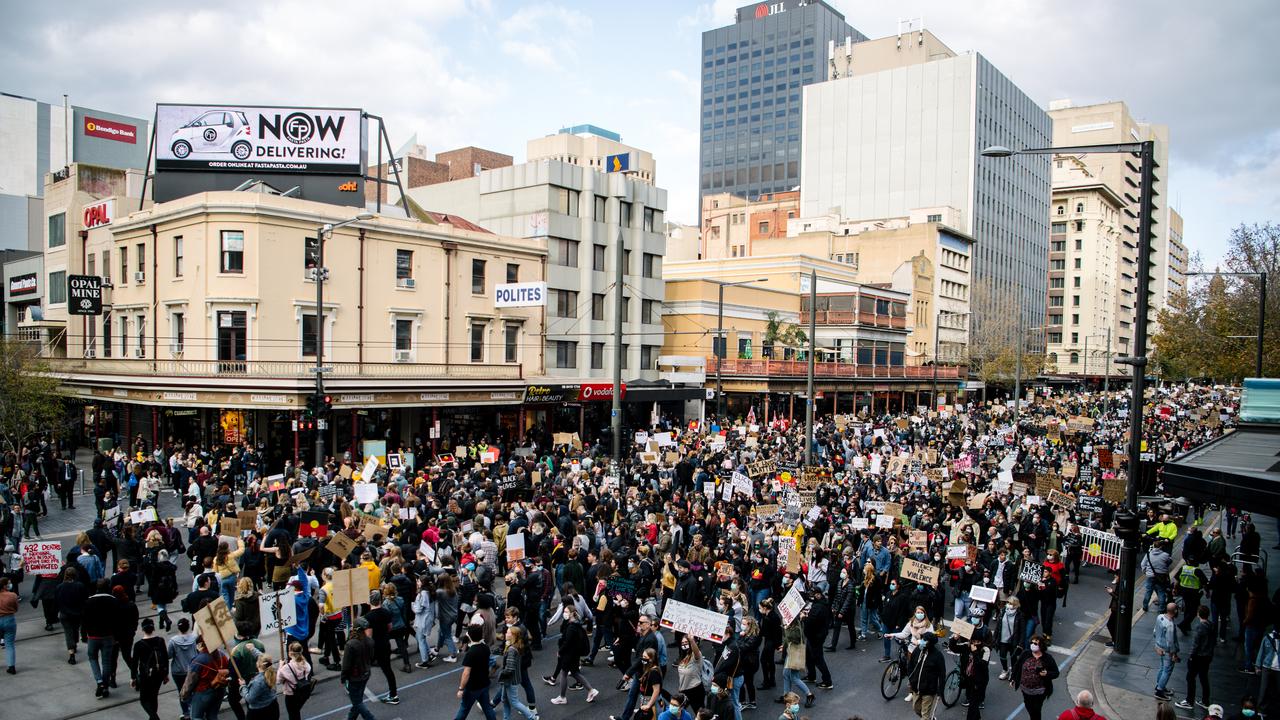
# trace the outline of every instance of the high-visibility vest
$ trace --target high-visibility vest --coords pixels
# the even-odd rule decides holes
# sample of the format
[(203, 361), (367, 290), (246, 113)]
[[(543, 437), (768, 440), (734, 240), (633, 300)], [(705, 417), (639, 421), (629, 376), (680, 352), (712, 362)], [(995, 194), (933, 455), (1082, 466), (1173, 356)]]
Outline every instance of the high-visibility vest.
[(1195, 567), (1190, 565), (1184, 565), (1179, 574), (1179, 585), (1184, 588), (1199, 590), (1201, 587), (1201, 581), (1199, 576)]

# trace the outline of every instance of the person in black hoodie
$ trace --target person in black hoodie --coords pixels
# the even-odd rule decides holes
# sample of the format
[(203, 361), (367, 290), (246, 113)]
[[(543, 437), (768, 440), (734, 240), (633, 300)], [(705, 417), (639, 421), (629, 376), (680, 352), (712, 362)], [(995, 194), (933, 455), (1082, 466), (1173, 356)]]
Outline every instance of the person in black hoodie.
[(976, 628), (973, 637), (961, 647), (958, 660), (958, 666), (960, 673), (961, 686), (967, 693), (966, 703), (968, 707), (966, 720), (980, 720), (982, 706), (985, 701), (986, 692), (989, 681), (989, 671), (990, 651)]
[(931, 631), (922, 635), (919, 645), (910, 656), (908, 666), (908, 683), (913, 696), (913, 709), (917, 716), (923, 719), (930, 720), (934, 717), (934, 710), (941, 692), (946, 674), (945, 660), (937, 647), (937, 635)]
[(115, 618), (111, 668), (108, 681), (111, 688), (116, 688), (116, 670), (118, 666), (118, 658), (122, 656), (132, 676), (135, 671), (135, 663), (133, 655), (134, 638), (139, 626), (139, 612), (137, 606), (129, 597), (126, 588), (120, 585), (114, 585), (111, 591), (118, 604)]
[(169, 660), (165, 640), (155, 635), (155, 623), (150, 617), (141, 621), (143, 636), (133, 646), (134, 665), (132, 669), (131, 687), (138, 689), (140, 706), (147, 712), (147, 720), (160, 720), (157, 712), (159, 691), (162, 685), (168, 682)]
[(176, 599), (178, 592), (178, 586), (176, 576), (177, 568), (169, 559), (169, 554), (167, 550), (161, 549), (156, 555), (155, 561), (151, 563), (148, 591), (151, 601), (158, 608), (158, 616), (157, 621), (160, 628), (166, 632), (173, 626), (168, 616), (168, 605)]
[(804, 620), (804, 631), (806, 643), (806, 682), (813, 682), (818, 672), (822, 680), (816, 683), (818, 688), (830, 690), (833, 686), (831, 674), (824, 657), (824, 644), (832, 618), (825, 594), (816, 591), (809, 594), (810, 604), (808, 612)]
[(776, 649), (782, 646), (783, 638), (783, 632), (782, 621), (772, 598), (765, 598), (760, 602), (759, 607), (761, 613), (760, 634), (762, 639), (759, 660), (759, 666), (762, 672), (762, 683), (759, 689), (771, 689), (776, 687), (776, 666), (775, 657)]
[(89, 594), (86, 585), (80, 578), (83, 568), (72, 559), (60, 571), (61, 582), (56, 587), (54, 600), (57, 607), (58, 619), (62, 626), (68, 655), (68, 664), (75, 664), (78, 643), (80, 638), (84, 609)]
[(838, 650), (838, 642), (842, 623), (848, 627), (850, 643), (847, 649), (856, 649), (857, 633), (857, 620), (858, 616), (856, 610), (858, 590), (861, 585), (855, 575), (856, 565), (841, 569), (839, 583), (835, 592), (835, 598), (831, 609), (833, 617), (830, 644), (827, 650), (834, 652)]
[(739, 640), (739, 645), (741, 649), (741, 663), (739, 675), (743, 677), (742, 690), (745, 694), (745, 701), (740, 703), (743, 709), (755, 709), (757, 705), (757, 699), (755, 683), (755, 674), (760, 666), (762, 639), (759, 626), (754, 618), (749, 615), (743, 619), (743, 628)]
[(119, 601), (110, 593), (109, 580), (103, 579), (96, 584), (96, 592), (85, 601), (83, 607), (83, 632), (88, 639), (88, 655), (90, 665), (97, 688), (95, 696), (101, 698), (109, 697), (109, 682), (114, 674), (114, 653), (113, 648), (120, 607)]

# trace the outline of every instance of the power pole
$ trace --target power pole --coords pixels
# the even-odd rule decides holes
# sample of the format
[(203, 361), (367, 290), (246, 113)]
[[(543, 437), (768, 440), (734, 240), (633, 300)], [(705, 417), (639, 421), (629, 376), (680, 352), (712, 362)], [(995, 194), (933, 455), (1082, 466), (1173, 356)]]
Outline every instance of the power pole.
[(612, 458), (620, 474), (621, 468), (621, 415), (622, 369), (624, 355), (622, 343), (622, 329), (624, 309), (624, 270), (625, 256), (624, 239), (621, 227), (621, 208), (619, 208), (619, 226), (615, 256), (615, 286), (616, 290), (613, 339), (614, 344), (613, 390), (611, 420), (612, 438)]
[(816, 270), (811, 270), (810, 274), (809, 303), (809, 322), (808, 327), (809, 339), (809, 347), (807, 367), (806, 414), (805, 466), (811, 465), (811, 453), (814, 440), (813, 431), (814, 407), (815, 403), (814, 394), (814, 379), (816, 340)]

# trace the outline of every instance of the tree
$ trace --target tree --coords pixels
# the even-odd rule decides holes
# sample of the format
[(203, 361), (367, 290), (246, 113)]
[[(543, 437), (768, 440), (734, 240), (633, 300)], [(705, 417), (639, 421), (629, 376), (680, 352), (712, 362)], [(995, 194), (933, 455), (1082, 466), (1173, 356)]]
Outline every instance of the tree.
[[(1019, 307), (1013, 312), (998, 314), (986, 318), (971, 334), (969, 342), (969, 355), (968, 364), (971, 371), (987, 385), (1014, 385), (1017, 374), (1018, 348), (1020, 339), (1022, 346), (1022, 376), (1024, 380), (1038, 376), (1046, 369), (1046, 358), (1044, 353), (1027, 350), (1029, 337), (1039, 337), (1024, 327), (1019, 329), (1017, 313), (1026, 310)], [(982, 301), (990, 294), (989, 285), (976, 281), (971, 291), (971, 307), (983, 306)]]
[(0, 337), (0, 449), (15, 451), (35, 436), (60, 429), (64, 422), (62, 398), (59, 379), (50, 374), (48, 366), (40, 356), (38, 345), (6, 337)]
[(792, 350), (799, 350), (807, 348), (808, 340), (807, 333), (796, 325), (779, 320), (777, 311), (766, 312), (767, 322), (763, 343), (768, 348), (779, 346)]
[[(1151, 340), (1159, 371), (1167, 378), (1207, 377), (1227, 382), (1254, 376), (1260, 284), (1256, 276), (1219, 276), (1189, 280), (1183, 292), (1173, 296), (1158, 314), (1159, 328)], [(1214, 270), (1237, 273), (1268, 273), (1268, 285), (1280, 281), (1280, 223), (1239, 225), (1232, 230), (1223, 264)], [(1280, 372), (1280, 362), (1274, 356), (1280, 345), (1280, 296), (1269, 291), (1266, 298), (1267, 324), (1264, 330), (1263, 375), (1272, 376)], [(1199, 270), (1198, 262), (1192, 269)]]

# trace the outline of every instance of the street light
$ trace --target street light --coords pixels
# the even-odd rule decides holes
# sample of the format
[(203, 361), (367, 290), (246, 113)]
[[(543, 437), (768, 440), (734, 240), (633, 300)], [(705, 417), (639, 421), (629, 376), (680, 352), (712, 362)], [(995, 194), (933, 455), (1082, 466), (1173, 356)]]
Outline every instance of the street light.
[(1116, 653), (1128, 655), (1130, 648), (1137, 553), (1137, 476), (1141, 461), (1141, 445), (1149, 307), (1150, 266), (1154, 187), (1154, 141), (1146, 141), (1082, 146), (1034, 148), (1015, 151), (1003, 146), (991, 146), (982, 151), (984, 157), (1006, 158), (1016, 154), (1039, 155), (1105, 153), (1136, 154), (1141, 162), (1141, 180), (1139, 184), (1138, 275), (1133, 344), (1133, 356), (1117, 361), (1132, 366), (1131, 401), (1129, 410), (1130, 430), (1126, 492), (1127, 511), (1117, 512), (1116, 523), (1122, 534), (1122, 549), (1120, 558), (1116, 632), (1113, 639)]
[[(940, 330), (942, 329), (941, 322), (943, 315), (954, 317), (963, 317), (971, 315), (971, 312), (966, 311), (962, 312), (950, 311), (939, 309), (936, 314), (935, 319), (932, 382), (932, 390), (931, 403), (935, 412), (938, 408), (938, 375), (939, 353), (939, 342)], [(950, 327), (947, 329), (960, 330), (964, 330), (963, 327)]]
[(1258, 378), (1263, 378), (1264, 333), (1266, 316), (1267, 272), (1217, 272), (1202, 271), (1185, 273), (1184, 277), (1199, 276), (1222, 276), (1255, 277), (1259, 279), (1258, 331), (1256, 337), (1255, 364), (1255, 373)]
[[(323, 286), (329, 272), (324, 266), (324, 256), (325, 236), (332, 233), (335, 229), (373, 218), (373, 213), (363, 212), (350, 219), (334, 223), (327, 223), (320, 226), (317, 232), (317, 246), (315, 264), (316, 297), (315, 304), (316, 325), (315, 330), (316, 340), (315, 365), (314, 369), (315, 379), (315, 396), (320, 399), (324, 394), (323, 371), (324, 327)], [(317, 423), (315, 434), (315, 468), (323, 467), (324, 455), (324, 434)]]
[(719, 349), (715, 347), (715, 340), (713, 340), (713, 351), (716, 356), (716, 393), (717, 397), (716, 408), (717, 421), (723, 422), (722, 414), (723, 409), (722, 372), (723, 359), (727, 353), (727, 340), (724, 336), (723, 320), (724, 288), (746, 285), (753, 283), (767, 283), (769, 278), (756, 278), (758, 279), (730, 282), (710, 281), (718, 285), (717, 323), (716, 340), (719, 340)]

